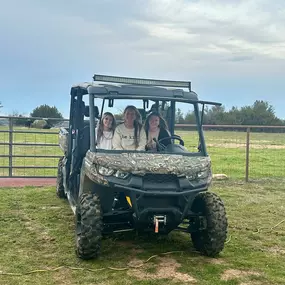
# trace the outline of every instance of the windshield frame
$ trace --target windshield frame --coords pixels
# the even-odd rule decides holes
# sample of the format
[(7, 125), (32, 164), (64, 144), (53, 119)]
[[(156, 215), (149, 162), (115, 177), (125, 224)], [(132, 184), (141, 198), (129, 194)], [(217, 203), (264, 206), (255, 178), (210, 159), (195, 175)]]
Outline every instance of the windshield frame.
[[(144, 150), (108, 150), (100, 149), (96, 148), (97, 141), (95, 129), (96, 127), (94, 112), (95, 107), (96, 103), (95, 96), (94, 94), (89, 94), (89, 98), (90, 128), (90, 151), (95, 152), (115, 154), (126, 153), (150, 153)], [(199, 136), (199, 140), (197, 148), (199, 150), (196, 152), (191, 152), (179, 153), (179, 155), (188, 156), (208, 156), (206, 148), (202, 125), (202, 120), (203, 114), (200, 110), (198, 102), (197, 101), (192, 103), (188, 102), (187, 103), (193, 106), (196, 119), (196, 123), (197, 131)], [(160, 102), (170, 102), (171, 114), (171, 119), (172, 123), (170, 124), (169, 129), (171, 135), (174, 135), (175, 119), (175, 102), (182, 102), (178, 100), (172, 100), (168, 98), (165, 100), (161, 100), (161, 97), (157, 100), (149, 98), (147, 100), (155, 103)], [(100, 121), (104, 112), (105, 101), (108, 98), (99, 98), (103, 100), (100, 113), (99, 119)], [(158, 154), (177, 155), (177, 153), (169, 153), (164, 151), (162, 152), (158, 152)], [(146, 98), (136, 98), (135, 101), (146, 100)], [(124, 98), (115, 98), (117, 99), (112, 98), (113, 101), (121, 100)], [(145, 106), (145, 102), (143, 105)], [(185, 103), (184, 99), (183, 101)]]

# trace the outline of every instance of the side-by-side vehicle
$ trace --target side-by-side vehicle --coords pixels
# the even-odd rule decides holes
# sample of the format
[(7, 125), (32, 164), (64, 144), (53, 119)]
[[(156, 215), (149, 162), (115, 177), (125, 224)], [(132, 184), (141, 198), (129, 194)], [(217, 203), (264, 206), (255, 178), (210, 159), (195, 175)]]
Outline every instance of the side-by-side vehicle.
[[(202, 254), (209, 256), (215, 256), (223, 250), (227, 235), (227, 221), (225, 208), (221, 199), (214, 193), (207, 190), (212, 182), (211, 161), (206, 149), (202, 126), (204, 106), (208, 104), (213, 105), (221, 105), (218, 103), (199, 100), (197, 94), (191, 90), (191, 82), (132, 78), (101, 75), (94, 75), (92, 82), (75, 85), (71, 88), (69, 128), (60, 128), (59, 143), (64, 155), (60, 158), (58, 166), (57, 189), (58, 198), (67, 198), (75, 215), (76, 223), (76, 251), (78, 256), (83, 259), (97, 258), (100, 252), (102, 235), (134, 230), (141, 232), (154, 232), (158, 234), (167, 234), (174, 230), (179, 230), (190, 234), (195, 248)], [(97, 148), (95, 128), (106, 108), (111, 111), (117, 103), (127, 101), (141, 104), (139, 108), (143, 121), (150, 110), (157, 110), (163, 115), (168, 124), (172, 143), (156, 152), (143, 151), (107, 150)], [(177, 109), (176, 103), (183, 103), (192, 107), (195, 115), (196, 127), (197, 146), (190, 151), (182, 136), (175, 135), (175, 117)]]

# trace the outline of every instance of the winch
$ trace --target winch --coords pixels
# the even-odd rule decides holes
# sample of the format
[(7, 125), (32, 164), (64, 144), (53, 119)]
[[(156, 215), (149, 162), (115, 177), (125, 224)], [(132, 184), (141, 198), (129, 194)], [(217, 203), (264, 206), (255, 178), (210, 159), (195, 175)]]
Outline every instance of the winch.
[(154, 215), (153, 222), (154, 220), (155, 233), (158, 233), (159, 231), (159, 224), (162, 223), (165, 225), (166, 225), (166, 215)]

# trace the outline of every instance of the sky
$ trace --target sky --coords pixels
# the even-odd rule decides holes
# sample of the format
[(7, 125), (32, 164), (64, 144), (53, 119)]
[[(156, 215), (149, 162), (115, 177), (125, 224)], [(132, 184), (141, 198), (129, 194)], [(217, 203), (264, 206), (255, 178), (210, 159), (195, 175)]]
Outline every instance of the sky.
[(253, 104), (255, 100), (266, 100), (273, 106), (278, 117), (285, 120), (285, 0), (251, 0), (159, 0), (51, 0), (47, 1), (39, 0), (0, 0), (0, 74), (1, 90), (0, 101), (4, 107), (0, 109), (1, 114), (7, 115), (15, 112), (28, 115), (33, 109), (42, 104), (46, 104), (57, 107), (64, 117), (68, 117), (70, 87), (75, 83), (91, 81), (94, 73), (123, 76), (178, 80), (188, 80), (192, 82), (192, 88), (201, 99), (221, 102), (228, 109)]

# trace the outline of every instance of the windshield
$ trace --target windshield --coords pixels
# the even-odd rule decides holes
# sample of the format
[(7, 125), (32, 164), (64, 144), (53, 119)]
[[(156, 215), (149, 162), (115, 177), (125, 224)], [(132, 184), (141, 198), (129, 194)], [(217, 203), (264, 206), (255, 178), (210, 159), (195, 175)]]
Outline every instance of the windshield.
[[(144, 152), (151, 152), (188, 155), (205, 155), (201, 141), (201, 132), (196, 120), (197, 115), (193, 104), (170, 101), (140, 100), (132, 100), (120, 99), (112, 100), (104, 99), (106, 100), (96, 98), (94, 101), (95, 108), (98, 108), (99, 114), (98, 119), (94, 118), (94, 140), (95, 150), (101, 152), (131, 152), (135, 151)], [(85, 100), (85, 104), (90, 103)]]

